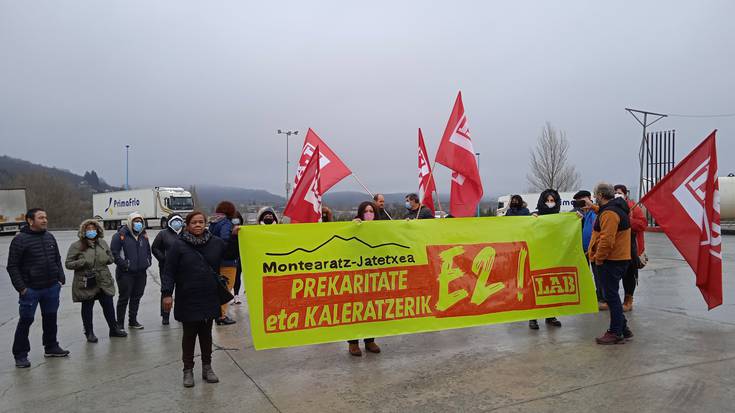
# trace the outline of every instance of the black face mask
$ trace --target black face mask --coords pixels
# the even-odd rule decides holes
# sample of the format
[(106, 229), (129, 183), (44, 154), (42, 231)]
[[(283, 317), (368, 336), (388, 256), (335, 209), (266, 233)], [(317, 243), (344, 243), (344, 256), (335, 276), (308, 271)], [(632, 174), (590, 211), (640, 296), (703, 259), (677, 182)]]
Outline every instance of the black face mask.
[(262, 218), (262, 222), (267, 225), (273, 224), (274, 222), (274, 218), (270, 216), (269, 216)]
[(521, 204), (516, 202), (517, 203), (512, 203), (511, 202), (510, 207), (515, 208), (520, 208), (522, 205)]

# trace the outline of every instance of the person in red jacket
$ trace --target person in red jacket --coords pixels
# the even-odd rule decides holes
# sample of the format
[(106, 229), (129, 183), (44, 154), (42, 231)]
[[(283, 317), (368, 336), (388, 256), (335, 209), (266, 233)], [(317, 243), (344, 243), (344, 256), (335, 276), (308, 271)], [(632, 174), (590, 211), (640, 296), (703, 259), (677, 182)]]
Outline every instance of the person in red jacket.
[(630, 215), (629, 213), (632, 241), (631, 239), (632, 255), (630, 265), (623, 277), (623, 284), (625, 296), (623, 304), (624, 313), (632, 310), (634, 292), (637, 285), (638, 277), (638, 270), (639, 258), (645, 250), (644, 233), (647, 227), (647, 221), (641, 206), (629, 198), (629, 191), (625, 185), (619, 184), (614, 186), (616, 197), (624, 198), (630, 209)]

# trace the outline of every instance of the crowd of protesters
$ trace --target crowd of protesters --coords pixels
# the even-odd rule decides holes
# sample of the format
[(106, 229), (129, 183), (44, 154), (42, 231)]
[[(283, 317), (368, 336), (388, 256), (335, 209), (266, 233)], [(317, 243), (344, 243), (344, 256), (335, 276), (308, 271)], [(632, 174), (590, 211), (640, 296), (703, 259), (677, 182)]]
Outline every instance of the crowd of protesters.
[[(144, 329), (138, 318), (139, 306), (145, 290), (148, 269), (156, 257), (161, 281), (160, 296), (160, 316), (163, 325), (169, 325), (171, 311), (183, 328), (182, 342), (183, 386), (194, 387), (194, 350), (198, 338), (200, 348), (203, 380), (212, 384), (219, 381), (212, 367), (212, 325), (228, 326), (237, 322), (229, 314), (228, 303), (240, 304), (241, 266), (236, 234), (245, 220), (230, 201), (219, 202), (211, 218), (201, 211), (190, 212), (185, 218), (175, 213), (169, 216), (166, 225), (150, 244), (143, 216), (134, 212), (113, 235), (109, 247), (104, 238), (104, 230), (97, 220), (85, 220), (79, 227), (78, 240), (69, 247), (65, 262), (66, 268), (74, 272), (71, 289), (73, 302), (80, 303), (83, 334), (89, 343), (99, 342), (93, 327), (93, 310), (95, 301), (99, 302), (111, 337), (124, 338), (129, 334), (124, 330), (126, 314), (128, 329)], [(640, 208), (630, 199), (626, 186), (600, 183), (593, 192), (579, 191), (574, 197), (574, 210), (582, 221), (582, 246), (595, 278), (599, 309), (610, 311), (610, 328), (595, 341), (600, 344), (619, 344), (634, 337), (623, 313), (631, 310), (639, 270), (645, 263), (643, 232), (646, 227), (646, 220)], [(19, 294), (19, 317), (12, 350), (17, 368), (31, 367), (28, 355), (30, 350), (29, 331), (39, 305), (41, 309), (44, 357), (66, 357), (70, 352), (61, 348), (57, 340), (57, 317), (61, 287), (66, 281), (58, 244), (48, 229), (48, 219), (45, 210), (35, 208), (28, 211), (25, 226), (11, 242), (7, 268), (13, 285)], [(393, 217), (386, 211), (384, 195), (376, 194), (371, 201), (362, 202), (357, 209), (355, 222), (398, 219), (434, 219), (434, 213), (421, 203), (417, 193), (405, 196), (405, 216)], [(533, 212), (520, 195), (512, 195), (506, 217), (539, 217), (560, 213), (561, 197), (557, 191), (550, 189), (542, 193)], [(256, 223), (260, 225), (279, 224), (278, 216), (272, 208), (266, 207), (257, 212)], [(373, 338), (364, 338), (366, 352), (380, 354), (381, 350)], [(354, 356), (362, 356), (359, 340), (348, 341), (348, 353)], [(333, 213), (326, 205), (322, 210), (322, 222), (333, 222)], [(562, 323), (553, 316), (544, 320), (549, 327), (561, 327)], [(531, 330), (540, 329), (537, 320), (529, 320)], [(223, 300), (222, 288), (235, 293)], [(619, 285), (623, 281), (624, 299), (620, 300)], [(115, 279), (108, 267), (115, 263)], [(118, 293), (116, 309), (112, 298)]]

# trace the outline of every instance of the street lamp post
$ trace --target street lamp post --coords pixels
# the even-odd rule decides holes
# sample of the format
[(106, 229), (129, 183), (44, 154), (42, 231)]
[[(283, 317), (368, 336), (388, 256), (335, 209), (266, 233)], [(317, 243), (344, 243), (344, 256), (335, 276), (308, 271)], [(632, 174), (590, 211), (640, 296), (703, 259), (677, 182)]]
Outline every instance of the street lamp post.
[(126, 175), (125, 186), (126, 190), (129, 190), (129, 153), (130, 145), (125, 145), (126, 151)]
[[(478, 152), (475, 153), (477, 160), (478, 173), (479, 175), (480, 165), (480, 153)], [(481, 216), (480, 215), (480, 205), (481, 199), (478, 203), (477, 208), (477, 217)]]
[(290, 167), (289, 154), (289, 137), (292, 135), (298, 135), (298, 130), (292, 131), (291, 130), (285, 131), (278, 129), (276, 134), (282, 135), (286, 135), (286, 170), (285, 183), (286, 199), (286, 203), (288, 203), (291, 185), (289, 179), (289, 171)]

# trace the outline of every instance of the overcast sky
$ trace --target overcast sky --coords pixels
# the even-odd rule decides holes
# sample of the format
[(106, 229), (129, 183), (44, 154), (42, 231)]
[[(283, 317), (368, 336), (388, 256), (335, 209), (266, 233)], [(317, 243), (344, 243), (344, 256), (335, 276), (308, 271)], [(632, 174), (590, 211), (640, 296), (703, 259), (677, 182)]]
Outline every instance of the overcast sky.
[[(486, 195), (526, 191), (529, 152), (546, 120), (566, 132), (571, 144), (570, 161), (580, 170), (586, 188), (602, 179), (637, 185), (637, 153), (642, 127), (623, 109), (627, 106), (665, 113), (704, 115), (735, 113), (735, 1), (592, 2), (588, 1), (463, 2), (393, 1), (354, 2), (136, 1), (0, 1), (0, 153), (81, 173), (93, 169), (112, 184), (124, 184), (124, 144), (131, 144), (131, 185), (212, 184), (266, 189), (277, 194), (284, 193), (285, 137), (274, 134), (278, 128), (300, 130), (299, 136), (290, 140), (291, 178), (306, 129), (311, 126), (374, 192), (414, 191), (417, 187), (416, 130), (421, 126), (432, 158), (458, 90), (462, 90), (475, 150), (481, 152), (481, 172)], [(677, 129), (677, 161), (717, 127), (720, 175), (735, 171), (735, 117), (707, 118), (670, 117), (654, 125), (654, 130)], [(449, 192), (449, 179), (444, 167), (436, 166), (439, 192)], [(345, 180), (332, 190), (360, 190), (354, 180)]]

